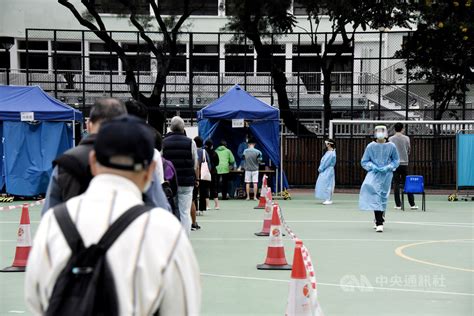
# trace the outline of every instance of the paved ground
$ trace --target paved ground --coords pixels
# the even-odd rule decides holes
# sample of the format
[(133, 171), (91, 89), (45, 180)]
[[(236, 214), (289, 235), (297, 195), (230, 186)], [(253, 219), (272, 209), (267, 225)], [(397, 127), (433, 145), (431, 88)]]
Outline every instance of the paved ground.
[[(290, 201), (280, 201), (287, 222), (310, 250), (316, 267), (320, 303), (326, 315), (474, 315), (474, 287), (474, 202), (447, 202), (446, 195), (427, 197), (428, 211), (396, 211), (391, 208), (387, 214), (386, 232), (377, 235), (372, 229), (371, 214), (357, 211), (357, 194), (336, 194), (334, 205), (324, 207), (313, 200), (312, 195), (299, 193)], [(212, 210), (198, 219), (203, 230), (192, 233), (192, 241), (201, 267), (203, 291), (203, 315), (284, 315), (288, 289), (289, 271), (259, 271), (254, 266), (264, 261), (268, 239), (264, 237), (257, 237), (252, 234), (260, 230), (263, 214), (263, 210), (253, 210), (254, 202), (236, 201), (223, 201), (219, 211)], [(23, 274), (0, 274), (0, 315), (10, 315), (21, 312), (26, 314), (23, 299)], [(16, 233), (20, 211), (2, 211), (0, 215), (0, 263), (2, 267), (11, 264), (14, 251)], [(292, 262), (293, 243), (287, 236), (285, 242), (287, 260)], [(39, 207), (31, 209), (32, 227), (35, 231), (39, 218)]]

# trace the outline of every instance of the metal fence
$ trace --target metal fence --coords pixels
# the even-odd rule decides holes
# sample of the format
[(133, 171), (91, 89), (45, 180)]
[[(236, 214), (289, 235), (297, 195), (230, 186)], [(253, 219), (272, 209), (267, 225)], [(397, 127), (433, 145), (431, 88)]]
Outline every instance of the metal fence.
[[(433, 119), (437, 107), (428, 96), (434, 87), (423, 82), (412, 82), (407, 78), (406, 60), (396, 59), (395, 54), (410, 33), (404, 32), (357, 32), (350, 47), (343, 47), (340, 37), (332, 46), (328, 44), (331, 33), (317, 33), (317, 43), (312, 43), (307, 33), (275, 34), (266, 34), (265, 42), (273, 52), (270, 60), (258, 58), (252, 43), (241, 35), (232, 33), (195, 33), (187, 32), (178, 35), (178, 54), (175, 58), (164, 87), (160, 106), (168, 118), (178, 112), (193, 117), (196, 111), (219, 97), (235, 84), (240, 84), (250, 93), (272, 105), (278, 106), (278, 99), (273, 89), (273, 81), (269, 73), (274, 66), (284, 69), (287, 80), (287, 90), (290, 106), (299, 118), (322, 118), (323, 88), (330, 82), (332, 86), (331, 100), (334, 118), (375, 119)], [(27, 29), (25, 39), (17, 39), (17, 69), (10, 69), (10, 84), (36, 84), (60, 99), (86, 111), (98, 96), (110, 96), (126, 99), (130, 98), (129, 88), (125, 83), (125, 74), (121, 60), (94, 33), (84, 30), (61, 30)], [(157, 66), (154, 56), (136, 31), (109, 31), (110, 36), (124, 49), (128, 61), (136, 66), (136, 77), (140, 91), (146, 95), (150, 93), (156, 80)], [(474, 119), (474, 94), (470, 93), (462, 104), (453, 104), (444, 117), (452, 119)], [(335, 61), (334, 71), (328, 79), (323, 77), (317, 54), (326, 51)], [(162, 33), (148, 31), (147, 35), (157, 44), (162, 43)], [(5, 71), (0, 71), (0, 82), (6, 83)], [(340, 56), (336, 56), (337, 51), (343, 52)]]
[[(273, 52), (270, 60), (258, 58), (252, 43), (239, 34), (227, 33), (195, 33), (187, 32), (179, 34), (178, 52), (166, 80), (159, 106), (167, 119), (177, 114), (190, 119), (190, 123), (194, 125), (197, 111), (221, 96), (235, 84), (239, 84), (251, 94), (272, 105), (278, 106), (278, 99), (270, 73), (274, 66), (284, 70), (287, 81), (286, 89), (292, 112), (316, 135), (302, 138), (283, 127), (285, 138), (283, 146), (288, 158), (287, 162), (288, 175), (292, 184), (312, 184), (319, 156), (324, 128), (323, 99), (324, 88), (330, 81), (332, 114), (333, 119), (424, 120), (434, 119), (438, 106), (429, 98), (434, 86), (420, 82), (409, 81), (406, 66), (409, 61), (397, 59), (395, 53), (400, 49), (409, 32), (385, 32), (367, 32), (355, 33), (353, 41), (349, 48), (342, 47), (340, 38), (332, 46), (327, 43), (331, 33), (317, 33), (318, 42), (313, 44), (306, 33), (276, 34), (266, 34), (265, 42)], [(97, 97), (110, 96), (126, 100), (131, 98), (128, 87), (125, 83), (125, 74), (121, 60), (94, 33), (84, 30), (63, 30), (27, 29), (25, 38), (16, 40), (18, 46), (14, 51), (17, 69), (8, 69), (9, 84), (38, 85), (57, 98), (82, 110), (86, 114)], [(133, 63), (136, 69), (135, 73), (140, 91), (147, 95), (151, 93), (156, 80), (158, 67), (153, 54), (136, 31), (109, 31), (110, 36), (125, 50), (128, 62)], [(462, 103), (453, 102), (442, 118), (453, 120), (474, 119), (474, 93), (470, 90)], [(334, 70), (328, 79), (323, 76), (317, 55), (326, 51), (335, 61)], [(424, 145), (417, 146), (425, 151), (436, 142), (435, 137), (420, 130), (416, 135), (423, 139)], [(353, 185), (359, 181), (355, 171), (351, 171), (341, 179), (343, 173), (338, 172), (338, 183)], [(148, 36), (157, 44), (162, 43), (162, 33), (148, 32)], [(436, 183), (453, 185), (452, 177), (447, 175)], [(7, 83), (7, 70), (0, 69), (0, 83)], [(433, 157), (420, 156), (420, 164), (431, 164)], [(338, 49), (343, 49), (342, 55), (335, 56)], [(349, 162), (356, 169), (357, 161)], [(312, 169), (303, 172), (303, 167)], [(236, 43), (235, 38), (243, 39)]]

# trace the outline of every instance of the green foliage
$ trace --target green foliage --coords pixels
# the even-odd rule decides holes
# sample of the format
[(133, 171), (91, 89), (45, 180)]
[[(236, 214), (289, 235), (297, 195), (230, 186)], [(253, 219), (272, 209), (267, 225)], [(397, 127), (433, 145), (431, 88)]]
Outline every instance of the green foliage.
[(443, 112), (447, 110), (451, 101), (455, 100), (460, 103), (464, 102), (465, 93), (467, 89), (467, 78), (470, 72), (469, 66), (474, 66), (474, 4), (472, 0), (461, 0), (457, 1), (427, 1), (418, 6), (419, 15), (417, 28), (403, 45), (402, 50), (397, 53), (399, 57), (407, 59), (410, 71), (409, 76), (411, 80), (424, 80), (434, 85), (434, 89), (429, 96), (437, 103), (438, 111), (436, 115), (437, 120), (442, 117)]

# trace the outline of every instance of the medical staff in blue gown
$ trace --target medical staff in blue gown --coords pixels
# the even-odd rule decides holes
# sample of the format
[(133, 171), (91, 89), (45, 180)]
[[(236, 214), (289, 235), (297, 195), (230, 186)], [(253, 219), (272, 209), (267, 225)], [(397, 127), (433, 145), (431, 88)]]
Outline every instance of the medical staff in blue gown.
[(334, 189), (335, 183), (335, 173), (334, 168), (336, 163), (336, 159), (335, 142), (331, 139), (327, 139), (325, 143), (327, 150), (321, 160), (319, 168), (318, 167), (319, 176), (318, 176), (315, 188), (315, 197), (320, 200), (324, 200), (323, 205), (328, 205), (332, 204), (332, 197)]
[(375, 219), (375, 226), (376, 232), (383, 232), (384, 215), (387, 205), (388, 198), (390, 194), (393, 172), (399, 165), (399, 157), (395, 144), (386, 142), (388, 135), (386, 126), (375, 126), (375, 136), (376, 140), (367, 146), (361, 161), (362, 167), (368, 172), (361, 187), (359, 199), (359, 209), (367, 211), (374, 211)]

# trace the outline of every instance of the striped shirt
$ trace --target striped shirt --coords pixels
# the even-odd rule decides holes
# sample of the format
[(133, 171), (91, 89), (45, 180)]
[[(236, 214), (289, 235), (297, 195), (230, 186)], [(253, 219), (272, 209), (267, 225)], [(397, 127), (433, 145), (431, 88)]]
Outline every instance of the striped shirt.
[[(179, 222), (167, 211), (156, 208), (136, 219), (119, 237), (106, 254), (107, 259), (114, 278), (119, 304), (120, 315), (153, 315), (159, 307), (160, 315), (199, 315), (201, 292), (198, 265), (191, 245)], [(126, 178), (113, 175), (98, 175), (92, 180), (88, 189), (83, 195), (73, 198), (67, 202), (68, 211), (73, 219), (86, 247), (98, 242), (111, 223), (132, 206), (142, 204), (141, 193), (137, 186)], [(57, 278), (70, 257), (71, 252), (51, 210), (49, 210), (42, 219), (35, 237), (28, 264), (25, 280), (25, 296), (28, 307), (34, 315), (42, 315), (46, 309)]]

